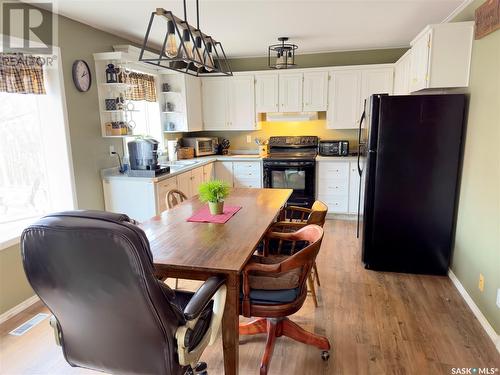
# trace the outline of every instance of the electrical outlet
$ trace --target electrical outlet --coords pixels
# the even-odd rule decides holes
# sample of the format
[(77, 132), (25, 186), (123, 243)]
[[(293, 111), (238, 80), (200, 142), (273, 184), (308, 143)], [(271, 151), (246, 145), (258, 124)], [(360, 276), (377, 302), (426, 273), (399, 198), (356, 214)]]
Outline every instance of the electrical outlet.
[(484, 290), (484, 277), (481, 273), (479, 276), (479, 280), (478, 287), (481, 292), (485, 291)]
[(252, 139), (250, 135), (247, 135), (246, 140), (247, 143), (251, 143)]
[(110, 156), (114, 156), (113, 154), (115, 151), (114, 145), (110, 145), (109, 148), (109, 154)]
[(500, 307), (500, 287), (498, 290), (497, 288), (497, 293), (496, 304), (499, 309)]

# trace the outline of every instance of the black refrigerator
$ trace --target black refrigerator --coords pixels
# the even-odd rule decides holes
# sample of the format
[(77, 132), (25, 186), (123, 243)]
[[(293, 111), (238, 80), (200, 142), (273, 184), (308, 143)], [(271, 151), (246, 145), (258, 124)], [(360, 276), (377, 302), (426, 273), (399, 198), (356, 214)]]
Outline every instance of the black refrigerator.
[(358, 211), (358, 235), (361, 241), (363, 261), (367, 269), (398, 272), (440, 275), (446, 275), (450, 264), (456, 217), (457, 201), (464, 133), (464, 117), (466, 97), (461, 95), (425, 95), (403, 96), (373, 95), (366, 101), (364, 114), (360, 122), (358, 168), (360, 176), (360, 195)]

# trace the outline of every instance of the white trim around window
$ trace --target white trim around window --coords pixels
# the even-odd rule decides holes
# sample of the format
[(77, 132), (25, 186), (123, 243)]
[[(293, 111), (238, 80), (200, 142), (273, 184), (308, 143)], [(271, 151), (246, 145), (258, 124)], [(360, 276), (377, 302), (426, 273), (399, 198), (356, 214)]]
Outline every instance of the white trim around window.
[[(47, 94), (39, 98), (39, 114), (44, 127), (41, 137), (45, 159), (45, 171), (47, 176), (50, 199), (50, 205), (49, 212), (73, 209), (77, 207), (77, 202), (70, 139), (62, 66), (61, 51), (59, 47), (53, 47), (53, 54), (56, 58), (54, 64), (45, 67), (45, 77)], [(20, 235), (25, 227), (47, 212), (36, 216), (5, 224), (0, 224), (0, 251), (19, 243)]]

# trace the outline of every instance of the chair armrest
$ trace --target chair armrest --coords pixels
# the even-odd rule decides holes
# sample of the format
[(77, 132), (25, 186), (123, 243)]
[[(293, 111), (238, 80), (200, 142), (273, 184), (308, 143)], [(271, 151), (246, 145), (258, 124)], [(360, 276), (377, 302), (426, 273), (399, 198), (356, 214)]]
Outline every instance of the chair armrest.
[(197, 318), (209, 303), (214, 295), (218, 291), (221, 286), (225, 284), (225, 279), (221, 277), (211, 277), (207, 279), (195, 293), (188, 303), (184, 309), (183, 313), (186, 320), (192, 320)]

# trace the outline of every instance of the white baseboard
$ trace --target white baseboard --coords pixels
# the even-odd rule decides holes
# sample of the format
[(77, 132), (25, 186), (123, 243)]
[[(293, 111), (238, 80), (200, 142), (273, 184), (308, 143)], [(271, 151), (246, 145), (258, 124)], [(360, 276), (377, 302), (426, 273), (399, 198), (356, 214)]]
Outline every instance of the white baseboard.
[(476, 304), (451, 269), (449, 269), (448, 275), (450, 279), (475, 316), (476, 317), (487, 334), (493, 342), (497, 350), (500, 354), (500, 335), (496, 333), (494, 329), (480, 310)]
[(26, 309), (35, 303), (39, 300), (39, 298), (36, 294), (21, 303), (2, 314), (0, 316), (0, 324)]

